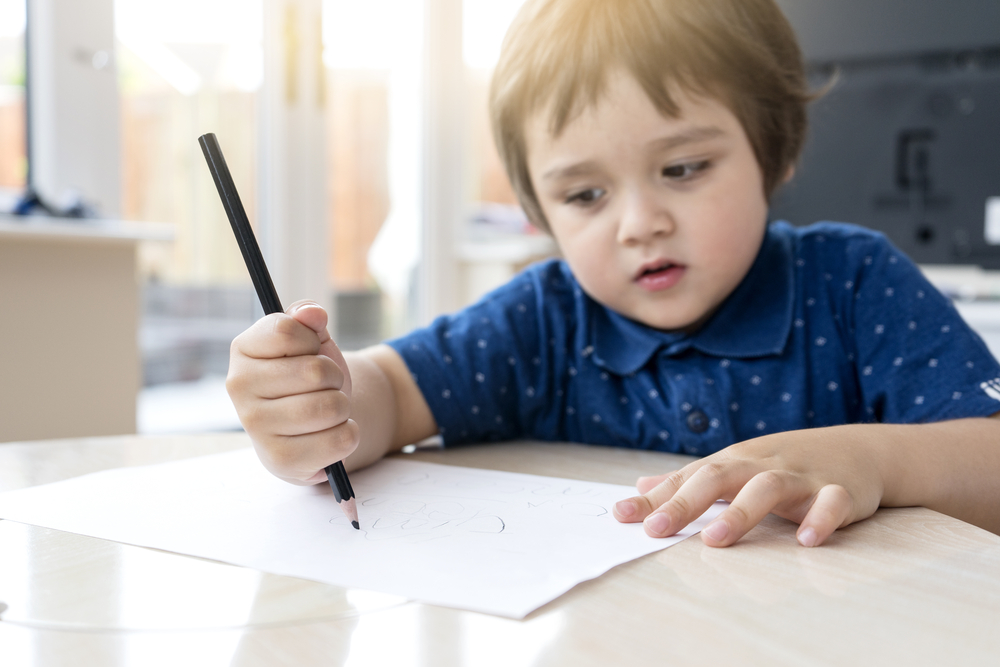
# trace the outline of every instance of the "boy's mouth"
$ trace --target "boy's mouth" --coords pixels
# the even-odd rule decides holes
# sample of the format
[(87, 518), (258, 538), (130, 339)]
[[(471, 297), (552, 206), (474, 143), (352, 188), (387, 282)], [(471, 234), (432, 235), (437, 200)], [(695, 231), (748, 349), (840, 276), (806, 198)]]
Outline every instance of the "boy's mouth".
[(657, 291), (670, 288), (676, 284), (684, 274), (686, 267), (666, 260), (658, 260), (643, 265), (636, 276), (635, 281), (643, 288), (650, 291)]

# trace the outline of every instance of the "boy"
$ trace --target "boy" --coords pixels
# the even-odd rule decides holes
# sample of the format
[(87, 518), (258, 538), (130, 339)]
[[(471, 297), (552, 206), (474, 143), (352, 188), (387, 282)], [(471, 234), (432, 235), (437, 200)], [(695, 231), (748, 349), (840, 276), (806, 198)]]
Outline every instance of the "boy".
[(711, 546), (729, 546), (770, 512), (799, 522), (798, 542), (815, 547), (838, 528), (871, 515), (879, 506), (926, 505), (1000, 533), (1000, 420), (1000, 375), (1000, 367), (945, 299), (882, 236), (853, 226), (829, 223), (804, 229), (767, 222), (767, 199), (791, 174), (804, 136), (807, 95), (800, 56), (792, 31), (772, 0), (528, 0), (508, 34), (490, 93), (494, 134), (513, 186), (533, 224), (554, 235), (564, 258), (531, 267), (476, 305), (399, 339), (344, 358), (326, 331), (326, 314), (308, 301), (258, 322), (233, 342), (228, 389), (265, 467), (290, 483), (321, 483), (324, 466), (341, 458), (356, 469), (408, 444), (440, 432), (446, 443), (525, 437), (657, 449), (708, 456), (674, 473), (639, 479), (640, 495), (617, 503), (619, 521), (642, 522), (651, 536), (673, 535), (720, 497), (733, 504), (701, 534)]

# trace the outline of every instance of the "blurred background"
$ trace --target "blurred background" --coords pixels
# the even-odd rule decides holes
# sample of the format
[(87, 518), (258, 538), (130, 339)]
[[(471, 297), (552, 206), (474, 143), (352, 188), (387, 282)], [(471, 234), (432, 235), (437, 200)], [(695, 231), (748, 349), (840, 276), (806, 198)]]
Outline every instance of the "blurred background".
[[(262, 313), (196, 140), (201, 133), (216, 132), (285, 306), (302, 297), (319, 301), (331, 311), (333, 335), (345, 350), (365, 347), (469, 303), (529, 263), (556, 253), (553, 242), (527, 225), (500, 165), (489, 131), (485, 96), (502, 38), (521, 0), (0, 0), (0, 266), (0, 341), (0, 441), (131, 432), (155, 433), (239, 429), (223, 385), (230, 342)], [(848, 220), (881, 229), (924, 266), (998, 352), (1000, 324), (1000, 136), (1000, 4), (990, 0), (842, 0), (835, 3), (779, 0), (802, 40), (812, 80), (818, 88), (837, 71), (837, 84), (812, 110), (810, 139), (797, 178), (776, 200), (772, 214), (803, 225), (819, 219)], [(112, 250), (125, 264), (109, 284), (128, 284), (134, 295), (111, 296), (106, 287), (87, 287), (85, 277), (110, 270)], [(9, 313), (62, 301), (49, 325), (29, 317), (27, 328)], [(76, 348), (38, 333), (67, 329), (80, 335)], [(98, 292), (110, 295), (101, 308), (80, 306)], [(93, 379), (112, 365), (127, 379)], [(121, 341), (101, 334), (113, 326), (127, 333)], [(32, 345), (59, 353), (38, 356), (24, 350)], [(115, 411), (117, 420), (84, 419)]]
[[(485, 91), (505, 31), (521, 0), (430, 2), (403, 0), (276, 2), (255, 0), (81, 0), (44, 2), (0, 1), (0, 210), (12, 211), (28, 187), (28, 143), (26, 103), (26, 24), (49, 31), (55, 54), (77, 69), (112, 74), (95, 126), (68, 131), (108, 134), (100, 148), (71, 135), (58, 149), (60, 163), (79, 150), (82, 173), (103, 168), (118, 173), (118, 183), (104, 189), (80, 187), (80, 174), (68, 174), (59, 185), (35, 193), (57, 212), (79, 202), (99, 218), (169, 225), (169, 239), (138, 239), (136, 269), (141, 290), (138, 336), (142, 370), (137, 429), (149, 432), (239, 427), (223, 388), (230, 342), (262, 313), (196, 140), (201, 133), (216, 132), (285, 306), (298, 298), (315, 298), (334, 313), (333, 334), (345, 350), (371, 345), (473, 300), (529, 262), (554, 252), (553, 243), (527, 226), (500, 166), (488, 128)], [(67, 91), (60, 100), (39, 99), (70, 113), (81, 97), (93, 102), (94, 91)], [(51, 17), (72, 8), (88, 7), (91, 26)], [(448, 248), (425, 253), (427, 239)], [(36, 207), (34, 218), (52, 213)]]

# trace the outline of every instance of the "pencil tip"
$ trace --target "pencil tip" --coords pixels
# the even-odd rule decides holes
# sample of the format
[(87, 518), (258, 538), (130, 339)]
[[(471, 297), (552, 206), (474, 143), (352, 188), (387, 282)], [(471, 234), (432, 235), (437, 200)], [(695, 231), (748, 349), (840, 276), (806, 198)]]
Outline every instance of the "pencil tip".
[(344, 513), (351, 523), (351, 524), (355, 529), (360, 530), (359, 520), (356, 506), (356, 502), (354, 498), (350, 498), (341, 502), (340, 505)]

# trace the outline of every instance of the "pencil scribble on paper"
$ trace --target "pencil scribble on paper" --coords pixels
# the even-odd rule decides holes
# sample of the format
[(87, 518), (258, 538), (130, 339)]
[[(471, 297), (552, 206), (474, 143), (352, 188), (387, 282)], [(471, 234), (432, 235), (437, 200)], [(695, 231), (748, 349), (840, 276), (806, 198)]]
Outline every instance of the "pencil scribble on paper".
[[(504, 518), (505, 508), (518, 512), (525, 509), (546, 512), (561, 512), (582, 517), (600, 517), (610, 514), (606, 506), (589, 500), (601, 492), (587, 483), (574, 484), (520, 483), (499, 481), (486, 476), (439, 474), (420, 472), (396, 477), (393, 482), (378, 489), (358, 489), (361, 528), (365, 539), (370, 541), (401, 540), (412, 542), (446, 539), (467, 533), (501, 535), (508, 527), (508, 521)], [(329, 520), (330, 524), (342, 527), (348, 525), (344, 517), (338, 515)]]
[[(360, 505), (365, 511), (361, 521), (365, 540), (380, 540), (405, 539), (409, 541), (421, 541), (446, 538), (462, 533), (501, 534), (507, 526), (503, 518), (484, 506), (481, 501), (471, 500), (456, 501), (452, 500), (436, 500), (428, 502), (412, 499), (396, 499), (376, 495), (362, 499)], [(334, 525), (345, 526), (345, 517), (335, 516), (328, 521)]]

